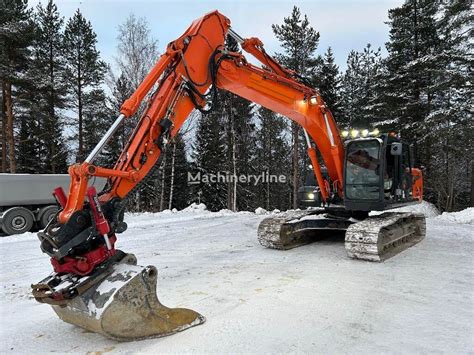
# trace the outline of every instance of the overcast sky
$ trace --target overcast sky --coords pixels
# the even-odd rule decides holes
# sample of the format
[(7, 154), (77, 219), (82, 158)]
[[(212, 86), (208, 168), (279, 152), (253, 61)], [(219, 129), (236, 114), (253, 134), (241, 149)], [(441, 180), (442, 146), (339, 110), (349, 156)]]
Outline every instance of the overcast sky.
[[(227, 0), (214, 1), (184, 0), (167, 1), (161, 0), (56, 0), (59, 11), (67, 19), (79, 8), (85, 17), (90, 20), (97, 35), (98, 42), (97, 46), (104, 60), (112, 64), (116, 49), (118, 26), (132, 13), (148, 20), (153, 36), (159, 40), (160, 53), (164, 51), (166, 44), (180, 36), (193, 20), (210, 11), (217, 9), (229, 18), (235, 31), (244, 37), (258, 37), (263, 41), (268, 52), (273, 53), (280, 50), (277, 42), (272, 33), (271, 24), (282, 24), (284, 17), (290, 15), (293, 5), (298, 6), (303, 14), (307, 14), (311, 25), (321, 34), (318, 53), (324, 53), (328, 46), (332, 47), (335, 54), (337, 64), (344, 70), (347, 55), (351, 49), (360, 50), (369, 42), (375, 47), (383, 47), (388, 38), (387, 10), (402, 5), (403, 0), (314, 0), (310, 1), (256, 0), (231, 1)], [(36, 6), (38, 0), (29, 0), (30, 6)], [(48, 0), (41, 0), (44, 5)]]

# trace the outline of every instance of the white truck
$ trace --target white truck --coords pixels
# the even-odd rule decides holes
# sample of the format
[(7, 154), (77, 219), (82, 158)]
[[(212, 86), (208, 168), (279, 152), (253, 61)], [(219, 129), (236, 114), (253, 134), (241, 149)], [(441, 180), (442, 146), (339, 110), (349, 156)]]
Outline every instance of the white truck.
[[(58, 211), (58, 205), (52, 193), (54, 188), (61, 186), (67, 194), (70, 178), (68, 174), (16, 174), (0, 173), (0, 231), (7, 235), (20, 234), (33, 230), (43, 229), (51, 219), (55, 216)], [(105, 185), (107, 180), (103, 178), (91, 179), (91, 185), (93, 184), (99, 192)]]

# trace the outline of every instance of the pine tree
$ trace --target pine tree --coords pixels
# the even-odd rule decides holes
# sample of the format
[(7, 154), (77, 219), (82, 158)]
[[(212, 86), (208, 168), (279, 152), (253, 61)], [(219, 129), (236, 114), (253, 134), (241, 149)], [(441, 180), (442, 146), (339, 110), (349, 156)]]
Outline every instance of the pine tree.
[(100, 59), (99, 53), (96, 47), (97, 39), (90, 22), (85, 19), (78, 9), (73, 17), (68, 20), (64, 34), (64, 46), (67, 69), (67, 82), (71, 90), (72, 99), (71, 103), (77, 114), (77, 133), (78, 149), (76, 157), (76, 161), (82, 161), (85, 157), (84, 114), (85, 97), (88, 91), (98, 87), (103, 80), (105, 71), (105, 64)]
[(437, 204), (441, 210), (450, 210), (467, 206), (469, 197), (469, 165), (473, 152), (471, 145), (462, 143), (473, 140), (472, 107), (472, 61), (471, 57), (472, 45), (469, 41), (472, 31), (472, 10), (469, 2), (458, 0), (447, 2), (420, 0), (407, 0), (402, 6), (389, 11), (390, 40), (387, 44), (388, 55), (384, 76), (383, 97), (384, 111), (391, 115), (392, 126), (400, 128), (403, 137), (415, 143), (419, 163), (426, 167), (424, 180), (425, 198)]
[(64, 20), (59, 14), (56, 5), (50, 0), (45, 8), (39, 3), (36, 10), (37, 34), (34, 43), (32, 61), (28, 76), (35, 79), (34, 91), (30, 94), (42, 98), (36, 107), (36, 114), (31, 114), (31, 120), (35, 117), (42, 120), (39, 124), (41, 130), (36, 138), (40, 140), (41, 146), (46, 148), (41, 153), (41, 158), (44, 163), (41, 171), (45, 173), (65, 173), (67, 169), (67, 153), (62, 135), (64, 119), (61, 111), (66, 107), (67, 93), (68, 89), (65, 80), (65, 62), (63, 52), (63, 41), (62, 28)]
[[(298, 7), (294, 6), (291, 15), (285, 18), (283, 25), (272, 25), (273, 31), (285, 52), (275, 56), (284, 66), (295, 71), (302, 77), (308, 80), (311, 76), (311, 73), (321, 60), (315, 54), (319, 41), (320, 34), (310, 26), (309, 21), (306, 15), (302, 18), (301, 13)], [(301, 154), (303, 157), (303, 163), (300, 162), (300, 151), (306, 151), (304, 144), (304, 139), (300, 139), (301, 132), (300, 128), (296, 123), (292, 122), (291, 126), (292, 142), (292, 173), (293, 195), (293, 207), (297, 208), (298, 188), (300, 181), (300, 175), (304, 176), (307, 163), (307, 158), (305, 153)], [(300, 174), (300, 170), (303, 170), (303, 174)]]
[(312, 75), (312, 69), (318, 64), (319, 58), (315, 56), (315, 52), (319, 43), (320, 34), (311, 26), (306, 14), (302, 19), (300, 9), (294, 5), (290, 17), (284, 18), (282, 25), (272, 24), (272, 29), (285, 52), (276, 54), (276, 59), (286, 67), (295, 71), (300, 75), (309, 79)]
[(8, 170), (12, 173), (16, 173), (16, 149), (14, 128), (15, 124), (15, 103), (16, 95), (15, 90), (23, 85), (27, 84), (27, 80), (24, 75), (29, 63), (30, 47), (34, 34), (34, 29), (31, 17), (31, 11), (27, 6), (27, 0), (0, 0), (0, 76), (2, 88), (2, 172), (6, 170), (8, 160)]
[(372, 49), (370, 42), (364, 49), (361, 55), (361, 65), (363, 80), (363, 95), (360, 109), (366, 127), (370, 127), (375, 125), (379, 118), (379, 112), (376, 108), (376, 103), (379, 96), (377, 91), (378, 79), (383, 67), (381, 55), (381, 50), (380, 46), (377, 50)]

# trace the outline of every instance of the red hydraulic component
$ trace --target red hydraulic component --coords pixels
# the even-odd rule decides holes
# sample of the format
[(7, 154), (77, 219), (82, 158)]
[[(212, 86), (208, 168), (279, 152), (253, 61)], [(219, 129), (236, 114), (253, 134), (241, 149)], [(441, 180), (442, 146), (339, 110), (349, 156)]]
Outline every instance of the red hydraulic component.
[(53, 195), (60, 206), (63, 208), (66, 206), (67, 202), (67, 198), (64, 191), (62, 187), (56, 187), (53, 191)]
[(112, 246), (109, 240), (108, 235), (110, 231), (110, 227), (108, 222), (104, 216), (98, 199), (96, 190), (94, 186), (90, 186), (87, 191), (87, 195), (97, 231), (104, 237), (108, 249), (111, 250)]
[[(50, 259), (55, 272), (60, 273), (71, 273), (77, 275), (88, 275), (94, 268), (94, 267), (112, 257), (117, 251), (113, 248), (109, 250), (107, 246), (103, 245), (98, 248), (87, 253), (79, 257), (70, 257), (68, 256), (64, 257), (62, 263), (59, 263), (57, 259), (53, 258)], [(116, 240), (116, 236), (110, 237), (110, 243), (114, 244)]]

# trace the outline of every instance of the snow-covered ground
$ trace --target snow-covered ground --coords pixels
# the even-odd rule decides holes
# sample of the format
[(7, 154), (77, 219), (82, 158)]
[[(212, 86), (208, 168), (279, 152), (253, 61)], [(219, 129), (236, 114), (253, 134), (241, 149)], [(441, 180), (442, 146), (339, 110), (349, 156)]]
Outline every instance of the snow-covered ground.
[(472, 353), (474, 346), (474, 285), (473, 271), (474, 209), (439, 216), (425, 204), (416, 208), (428, 214), (426, 240), (383, 263), (372, 263), (347, 259), (342, 239), (327, 240), (287, 251), (266, 250), (257, 243), (256, 228), (266, 213), (232, 213), (228, 211), (213, 213), (197, 208), (175, 213), (171, 211), (155, 214), (127, 215), (128, 231), (119, 237), (118, 245), (122, 250), (135, 253), (141, 265), (154, 264), (159, 270), (158, 296), (165, 305), (193, 308), (207, 317), (207, 323), (169, 337), (128, 343), (119, 343), (61, 322), (49, 306), (36, 303), (29, 295), (30, 284), (44, 278), (51, 270), (48, 259), (39, 249), (39, 243), (34, 234), (0, 238), (0, 316), (0, 353), (127, 353), (189, 352), (210, 353), (273, 353), (277, 352), (336, 353)]

